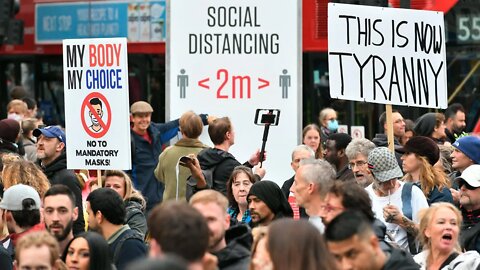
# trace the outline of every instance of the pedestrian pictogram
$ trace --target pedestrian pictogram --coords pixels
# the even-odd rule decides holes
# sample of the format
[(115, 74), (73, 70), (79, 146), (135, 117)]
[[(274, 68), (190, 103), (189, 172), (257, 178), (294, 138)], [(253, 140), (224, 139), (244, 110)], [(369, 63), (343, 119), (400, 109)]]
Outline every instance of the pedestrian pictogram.
[(282, 87), (282, 98), (284, 99), (288, 98), (288, 89), (291, 85), (291, 80), (290, 75), (287, 75), (288, 72), (287, 69), (283, 69), (282, 73), (284, 74), (282, 75), (280, 75), (279, 78), (279, 86)]
[(177, 76), (177, 86), (179, 87), (180, 91), (180, 97), (181, 99), (185, 99), (186, 95), (186, 89), (188, 86), (188, 75), (184, 74), (186, 73), (185, 69), (181, 69), (180, 72), (181, 74)]
[(93, 92), (87, 95), (82, 104), (80, 114), (83, 127), (87, 134), (94, 138), (100, 138), (104, 136), (108, 131), (111, 123), (111, 118), (112, 118), (110, 105), (107, 99), (101, 94), (97, 92)]

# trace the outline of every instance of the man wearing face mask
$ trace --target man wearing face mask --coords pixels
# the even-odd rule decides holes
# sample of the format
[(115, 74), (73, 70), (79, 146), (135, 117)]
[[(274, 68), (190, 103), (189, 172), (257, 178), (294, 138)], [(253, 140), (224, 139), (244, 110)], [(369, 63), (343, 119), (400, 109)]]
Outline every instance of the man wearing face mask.
[(337, 113), (334, 109), (330, 108), (326, 108), (321, 111), (319, 115), (319, 119), (321, 131), (321, 143), (323, 146), (330, 135), (337, 132), (338, 128)]

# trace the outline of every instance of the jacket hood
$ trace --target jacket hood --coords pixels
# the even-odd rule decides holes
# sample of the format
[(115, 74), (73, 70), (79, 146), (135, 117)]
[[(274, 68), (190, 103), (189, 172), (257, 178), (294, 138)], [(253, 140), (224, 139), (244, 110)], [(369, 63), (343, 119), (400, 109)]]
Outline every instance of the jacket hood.
[(141, 210), (143, 212), (145, 209), (145, 202), (143, 202), (143, 205), (141, 199), (133, 197), (131, 197), (125, 200), (125, 205), (126, 209), (131, 208), (137, 208)]
[(413, 259), (413, 258), (407, 251), (395, 248), (393, 248), (387, 261), (383, 268), (383, 269), (388, 270), (394, 270), (392, 269), (401, 270), (409, 270), (420, 269), (420, 267)]
[[(66, 153), (67, 152), (63, 151), (58, 158), (53, 161), (49, 164), (45, 166), (41, 166), (44, 168), (44, 171), (48, 178), (49, 178), (53, 175), (58, 171), (67, 168)], [(39, 161), (40, 163), (41, 165), (41, 161)]]
[(222, 268), (238, 263), (242, 260), (250, 261), (250, 252), (251, 246), (253, 242), (253, 237), (250, 230), (248, 226), (243, 224), (238, 224), (240, 225), (233, 226), (228, 229), (225, 234), (225, 238), (228, 245), (223, 249), (217, 252), (212, 253), (217, 256), (218, 260), (218, 265), (221, 270)]
[(220, 149), (214, 148), (209, 148), (202, 150), (198, 155), (198, 159), (201, 165), (202, 169), (208, 169), (212, 167), (217, 165), (222, 162), (226, 159), (230, 158), (231, 159), (235, 159), (235, 157), (231, 154)]

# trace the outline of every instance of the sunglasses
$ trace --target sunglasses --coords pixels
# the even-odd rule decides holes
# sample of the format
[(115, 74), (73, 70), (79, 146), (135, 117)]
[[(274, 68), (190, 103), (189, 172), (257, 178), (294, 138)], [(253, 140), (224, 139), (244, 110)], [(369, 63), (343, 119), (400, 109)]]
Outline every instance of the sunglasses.
[(460, 188), (465, 185), (465, 188), (469, 190), (475, 190), (479, 187), (474, 187), (469, 184), (466, 181), (462, 180), (461, 180), (457, 183), (459, 183), (459, 188)]

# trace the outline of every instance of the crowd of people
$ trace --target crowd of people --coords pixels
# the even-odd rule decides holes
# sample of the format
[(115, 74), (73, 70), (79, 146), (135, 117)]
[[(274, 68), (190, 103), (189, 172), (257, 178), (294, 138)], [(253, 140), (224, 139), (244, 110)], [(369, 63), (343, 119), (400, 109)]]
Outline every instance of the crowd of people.
[[(67, 169), (65, 150), (68, 142), (63, 129), (57, 126), (42, 126), (41, 119), (32, 114), (36, 107), (27, 99), (14, 99), (8, 105), (8, 117), (0, 121), (1, 190), (0, 213), (0, 269), (89, 269), (93, 270), (126, 269), (217, 269), (284, 270), (345, 269), (480, 269), (480, 136), (465, 134), (465, 112), (460, 104), (453, 104), (443, 113), (428, 113), (413, 121), (404, 119), (400, 112), (393, 111), (394, 151), (388, 149), (386, 114), (379, 115), (379, 124), (385, 130), (371, 139), (353, 139), (350, 135), (338, 132), (337, 112), (329, 107), (321, 111), (318, 125), (313, 123), (306, 126), (302, 133), (302, 144), (290, 150), (292, 175), (286, 177), (281, 188), (276, 182), (264, 179), (267, 169), (257, 165), (262, 161), (260, 151), (253, 149), (250, 159), (241, 164), (229, 151), (235, 143), (235, 130), (229, 118), (186, 112), (178, 119), (165, 123), (151, 122), (152, 106), (144, 101), (135, 102), (130, 108), (131, 120), (132, 171), (108, 170), (96, 175)], [(213, 146), (205, 145), (199, 138), (206, 124)], [(169, 141), (180, 133), (182, 138), (168, 147)]]

